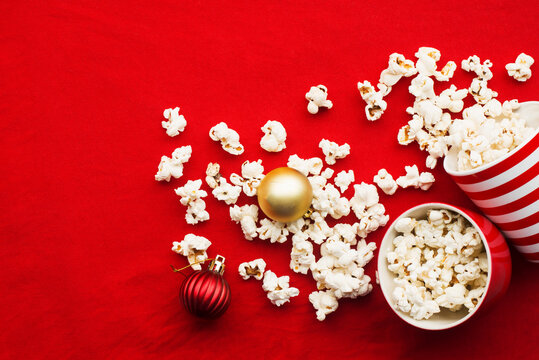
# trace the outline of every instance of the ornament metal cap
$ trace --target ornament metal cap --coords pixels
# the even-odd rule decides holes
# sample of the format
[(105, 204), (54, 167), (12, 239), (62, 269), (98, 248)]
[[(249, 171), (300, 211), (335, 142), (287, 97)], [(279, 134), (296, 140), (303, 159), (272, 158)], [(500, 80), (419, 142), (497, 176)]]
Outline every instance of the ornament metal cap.
[(222, 275), (224, 273), (225, 267), (224, 263), (226, 258), (220, 255), (217, 255), (212, 261), (209, 265), (208, 270), (213, 271)]

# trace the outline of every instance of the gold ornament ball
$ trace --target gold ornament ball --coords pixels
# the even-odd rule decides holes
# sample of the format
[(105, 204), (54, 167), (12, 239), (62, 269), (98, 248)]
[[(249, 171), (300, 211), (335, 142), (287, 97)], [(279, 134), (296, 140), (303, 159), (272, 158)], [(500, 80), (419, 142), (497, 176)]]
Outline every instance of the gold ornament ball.
[(258, 186), (257, 193), (259, 206), (268, 217), (279, 222), (292, 222), (303, 216), (307, 212), (311, 205), (313, 194), (312, 186), (306, 176), (294, 169), (287, 167), (281, 167), (273, 170), (266, 175)]

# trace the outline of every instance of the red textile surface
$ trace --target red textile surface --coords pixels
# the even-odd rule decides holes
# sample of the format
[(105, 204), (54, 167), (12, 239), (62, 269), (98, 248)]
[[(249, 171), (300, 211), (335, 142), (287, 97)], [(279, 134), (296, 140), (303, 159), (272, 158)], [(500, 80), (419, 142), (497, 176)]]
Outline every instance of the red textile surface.
[[(239, 227), (228, 219), (228, 207), (210, 196), (206, 200), (212, 220), (193, 227), (184, 223), (185, 210), (172, 190), (189, 179), (202, 178), (208, 161), (221, 162), (223, 173), (239, 172), (242, 161), (262, 159), (266, 169), (284, 165), (289, 155), (321, 156), (317, 144), (322, 137), (351, 145), (352, 154), (332, 168), (355, 170), (356, 180), (369, 182), (381, 166), (397, 177), (404, 173), (404, 165), (417, 164), (424, 171), (425, 154), (414, 144), (404, 148), (395, 141), (398, 129), (409, 119), (404, 110), (414, 100), (407, 90), (409, 78), (397, 84), (388, 98), (388, 110), (380, 121), (367, 122), (356, 82), (367, 79), (375, 84), (391, 52), (400, 52), (411, 59), (419, 46), (434, 46), (442, 51), (441, 65), (475, 54), (494, 63), (491, 87), (499, 92), (499, 99), (537, 100), (539, 64), (532, 67), (535, 76), (523, 84), (508, 77), (503, 66), (523, 51), (539, 59), (537, 9), (535, 2), (465, 2), (403, 1), (393, 4), (381, 2), (327, 2), (297, 1), (284, 7), (271, 2), (113, 2), (3, 1), (0, 5), (1, 22), (0, 95), (0, 160), (2, 167), (0, 202), (0, 233), (2, 248), (0, 358), (157, 358), (161, 359), (238, 358), (439, 358), (483, 355), (489, 358), (530, 358), (536, 351), (538, 308), (536, 302), (538, 268), (513, 251), (513, 279), (507, 295), (487, 314), (451, 331), (430, 333), (410, 327), (395, 316), (385, 302), (378, 286), (364, 299), (341, 301), (338, 311), (319, 323), (307, 295), (316, 288), (313, 279), (288, 270), (290, 245), (244, 240)], [(169, 251), (172, 242), (191, 232), (211, 238), (210, 257), (222, 253), (227, 259), (226, 277), (233, 291), (230, 310), (217, 321), (202, 321), (188, 315), (177, 301), (181, 276), (170, 271), (169, 264), (186, 265), (185, 259)], [(277, 275), (289, 275), (302, 294), (278, 309), (265, 298), (259, 282), (241, 280), (236, 271), (238, 263), (262, 256)], [(431, 191), (400, 190), (393, 197), (380, 196), (392, 219), (420, 202), (441, 201), (473, 208), (472, 204), (454, 184), (439, 165), (433, 172), (437, 180)], [(181, 179), (159, 184), (153, 178), (161, 156), (186, 143), (193, 146), (193, 155)], [(239, 132), (247, 151), (237, 158), (224, 152), (208, 136), (209, 128), (222, 120)], [(262, 125), (269, 119), (281, 120), (288, 132), (287, 149), (279, 154), (266, 153), (259, 146)], [(311, 85), (326, 84), (335, 108), (313, 116), (307, 113), (304, 95)], [(169, 139), (160, 125), (163, 109), (179, 105), (189, 124), (180, 136)], [(467, 87), (473, 76), (458, 69), (453, 82), (460, 87)], [(368, 238), (379, 243), (383, 235), (383, 228)], [(367, 273), (374, 277), (376, 259), (367, 266)]]

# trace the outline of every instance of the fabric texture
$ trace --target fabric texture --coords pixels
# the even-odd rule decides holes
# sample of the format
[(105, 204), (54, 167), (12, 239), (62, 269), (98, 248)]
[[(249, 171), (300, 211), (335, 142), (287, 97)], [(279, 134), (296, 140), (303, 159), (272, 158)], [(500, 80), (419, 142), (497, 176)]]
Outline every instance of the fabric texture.
[[(388, 109), (378, 122), (367, 122), (356, 82), (366, 80), (376, 83), (392, 51), (413, 59), (418, 46), (434, 46), (442, 52), (441, 64), (454, 59), (460, 66), (451, 82), (461, 88), (468, 87), (474, 76), (460, 69), (461, 60), (475, 54), (494, 63), (490, 87), (499, 92), (499, 99), (539, 100), (539, 65), (532, 66), (533, 78), (522, 84), (508, 76), (504, 67), (523, 52), (539, 59), (538, 7), (534, 1), (497, 1), (460, 3), (453, 1), (347, 2), (297, 1), (279, 5), (275, 2), (127, 1), (3, 1), (0, 5), (0, 131), (0, 234), (2, 250), (0, 285), (0, 359), (209, 359), (352, 358), (401, 359), (478, 357), (491, 358), (533, 358), (537, 336), (539, 268), (513, 250), (513, 278), (508, 292), (488, 314), (445, 332), (426, 332), (407, 325), (391, 312), (377, 284), (367, 297), (341, 301), (338, 310), (319, 323), (307, 295), (316, 288), (313, 278), (289, 270), (291, 242), (280, 244), (244, 240), (239, 226), (229, 221), (228, 206), (209, 195), (206, 199), (210, 220), (192, 227), (184, 222), (185, 210), (172, 190), (189, 180), (203, 178), (208, 161), (221, 163), (222, 174), (239, 173), (243, 161), (262, 159), (266, 171), (285, 164), (290, 154), (323, 157), (317, 143), (323, 138), (351, 145), (351, 154), (331, 167), (337, 171), (354, 169), (357, 183), (369, 181), (384, 166), (395, 178), (405, 173), (404, 166), (415, 164), (424, 172), (426, 154), (415, 144), (404, 146), (397, 144), (397, 130), (410, 119), (404, 110), (414, 102), (407, 89), (411, 79), (401, 80), (387, 97)], [(209, 257), (226, 256), (226, 277), (233, 293), (229, 310), (218, 320), (204, 321), (190, 316), (179, 303), (178, 292), (182, 276), (171, 271), (169, 265), (186, 266), (186, 260), (170, 250), (173, 241), (179, 241), (189, 232), (210, 238)], [(433, 172), (437, 180), (430, 190), (399, 189), (393, 197), (378, 192), (392, 220), (409, 207), (434, 200), (478, 210), (438, 164)], [(239, 264), (262, 256), (277, 276), (290, 275), (290, 285), (300, 289), (300, 295), (278, 309), (270, 303), (257, 280), (243, 281), (236, 271)], [(160, 183), (153, 180), (161, 156), (189, 143), (194, 151), (182, 178)], [(222, 121), (238, 131), (246, 152), (236, 157), (224, 152), (208, 135), (209, 128)], [(287, 148), (279, 153), (268, 153), (260, 148), (261, 127), (269, 120), (279, 120), (288, 132)], [(161, 127), (163, 109), (177, 106), (188, 122), (185, 132), (171, 139)], [(333, 108), (309, 115), (304, 93), (317, 84), (326, 85)], [(367, 238), (379, 244), (386, 230), (380, 229)], [(377, 253), (365, 270), (374, 280)], [(437, 92), (448, 87), (449, 83), (436, 84)], [(239, 205), (254, 201), (241, 196)]]

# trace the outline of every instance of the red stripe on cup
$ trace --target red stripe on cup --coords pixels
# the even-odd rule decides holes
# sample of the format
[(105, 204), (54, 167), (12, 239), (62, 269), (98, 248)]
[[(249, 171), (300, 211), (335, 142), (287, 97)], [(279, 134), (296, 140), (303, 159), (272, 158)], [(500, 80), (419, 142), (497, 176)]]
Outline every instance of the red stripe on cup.
[(482, 200), (494, 198), (501, 196), (514, 190), (525, 184), (535, 178), (539, 172), (539, 164), (536, 163), (531, 169), (531, 171), (526, 171), (520, 175), (507, 182), (493, 188), (483, 191), (471, 192), (473, 191), (466, 191), (469, 197), (474, 198), (472, 199)]
[(519, 210), (533, 203), (539, 199), (539, 187), (533, 191), (525, 196), (510, 203), (501, 206), (495, 207), (486, 208), (474, 201), (478, 207), (480, 207), (487, 216), (496, 215), (502, 215), (514, 212)]

